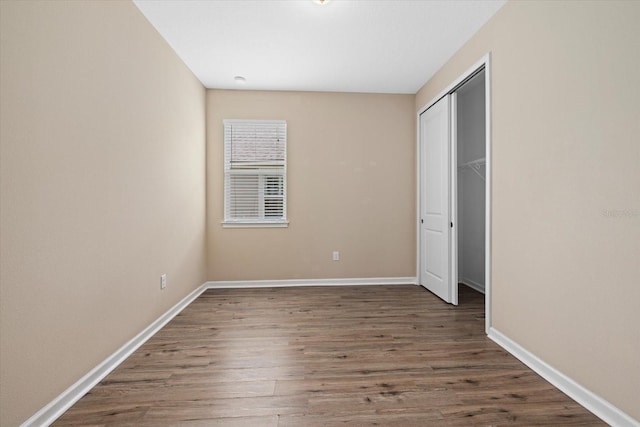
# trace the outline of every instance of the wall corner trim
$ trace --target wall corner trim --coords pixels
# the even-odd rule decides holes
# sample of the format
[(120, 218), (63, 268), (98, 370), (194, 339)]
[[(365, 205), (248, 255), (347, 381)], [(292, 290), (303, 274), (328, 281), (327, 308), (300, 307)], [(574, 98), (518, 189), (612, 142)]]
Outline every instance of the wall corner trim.
[(258, 280), (236, 281), (210, 281), (205, 283), (208, 289), (233, 288), (257, 288), (280, 287), (297, 287), (320, 286), (346, 286), (369, 285), (417, 285), (417, 277), (384, 277), (382, 278), (354, 278), (332, 279), (298, 279), (276, 280)]
[(207, 289), (206, 283), (201, 285), (172, 307), (137, 335), (129, 341), (67, 389), (23, 423), (21, 427), (47, 426), (51, 424), (119, 365), (136, 350), (185, 308)]
[(488, 337), (506, 350), (561, 391), (566, 394), (594, 414), (610, 425), (621, 427), (640, 427), (640, 422), (636, 420), (621, 410), (556, 369), (493, 327), (489, 329)]

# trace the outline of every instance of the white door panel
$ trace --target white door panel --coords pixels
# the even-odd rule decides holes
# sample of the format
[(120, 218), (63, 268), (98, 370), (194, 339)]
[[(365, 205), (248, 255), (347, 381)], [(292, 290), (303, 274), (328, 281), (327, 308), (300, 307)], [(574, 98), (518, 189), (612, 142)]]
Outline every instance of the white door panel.
[(451, 303), (450, 268), (449, 252), (450, 248), (450, 174), (451, 170), (450, 161), (450, 96), (447, 95), (423, 113), (420, 117), (420, 221), (421, 237), (420, 248), (420, 284), (447, 302)]
[(443, 258), (443, 254), (439, 253), (443, 244), (442, 239), (442, 233), (436, 231), (426, 230), (425, 233), (425, 253), (432, 255), (425, 258), (425, 273), (434, 276), (434, 279), (439, 280), (443, 280), (445, 273), (442, 269), (446, 261)]

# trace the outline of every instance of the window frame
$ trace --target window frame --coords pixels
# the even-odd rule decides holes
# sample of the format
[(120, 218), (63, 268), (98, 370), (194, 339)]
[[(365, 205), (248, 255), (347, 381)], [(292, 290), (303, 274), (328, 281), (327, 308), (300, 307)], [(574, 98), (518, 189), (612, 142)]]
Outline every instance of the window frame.
[[(285, 120), (256, 120), (234, 119), (223, 119), (224, 183), (224, 209), (222, 225), (228, 228), (288, 227), (289, 222), (287, 216), (287, 124)], [(232, 137), (230, 132), (234, 126), (256, 127), (272, 125), (284, 133), (284, 146), (283, 161), (265, 161), (263, 165), (248, 164), (244, 167), (241, 162), (233, 162), (231, 158), (232, 152)], [(258, 176), (257, 192), (258, 208), (258, 217), (231, 218), (231, 200), (232, 196), (231, 179), (233, 175), (243, 176), (254, 175)], [(271, 218), (267, 217), (267, 204), (269, 200), (282, 200), (282, 217)], [(269, 177), (282, 176), (279, 194), (269, 194), (268, 185)]]

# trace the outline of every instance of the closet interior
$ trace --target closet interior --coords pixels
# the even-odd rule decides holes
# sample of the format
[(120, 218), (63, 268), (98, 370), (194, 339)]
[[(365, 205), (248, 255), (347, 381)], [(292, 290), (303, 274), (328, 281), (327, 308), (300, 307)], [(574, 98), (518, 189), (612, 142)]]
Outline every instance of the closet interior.
[(457, 190), (457, 225), (457, 270), (458, 284), (464, 284), (480, 292), (485, 293), (485, 222), (486, 184), (485, 79), (485, 71), (481, 70), (463, 84), (455, 91), (456, 101), (455, 115), (456, 157), (457, 168), (456, 172)]

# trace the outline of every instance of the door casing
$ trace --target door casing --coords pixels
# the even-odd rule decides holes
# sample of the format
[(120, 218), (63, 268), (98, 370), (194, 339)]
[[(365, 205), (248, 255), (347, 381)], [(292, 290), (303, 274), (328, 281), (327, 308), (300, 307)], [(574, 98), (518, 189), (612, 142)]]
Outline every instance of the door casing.
[[(452, 103), (455, 107), (455, 91), (470, 78), (483, 69), (485, 73), (485, 132), (486, 172), (485, 195), (485, 330), (488, 334), (491, 323), (492, 254), (491, 249), (492, 237), (491, 233), (492, 179), (491, 122), (491, 54), (487, 53), (429, 102), (417, 111), (417, 175), (416, 179), (417, 183), (417, 224), (416, 228), (417, 242), (416, 255), (417, 253), (416, 274), (417, 280), (420, 280), (422, 256), (421, 251), (421, 228), (420, 223), (422, 190), (421, 185), (421, 138), (420, 115), (446, 95), (453, 94)], [(457, 239), (452, 238), (457, 234), (457, 224), (454, 223), (454, 228), (450, 234), (451, 238), (450, 251), (451, 262), (449, 264), (452, 270), (449, 275), (451, 289), (452, 303), (457, 304)], [(450, 197), (452, 204), (450, 211), (452, 223), (456, 212), (455, 199), (456, 189), (452, 188)], [(456, 154), (455, 139), (451, 138), (451, 162), (456, 162)], [(451, 120), (452, 132), (456, 124), (454, 116)], [(452, 175), (457, 169), (456, 164), (451, 164)], [(456, 179), (453, 175), (451, 179), (452, 186), (456, 186)]]

